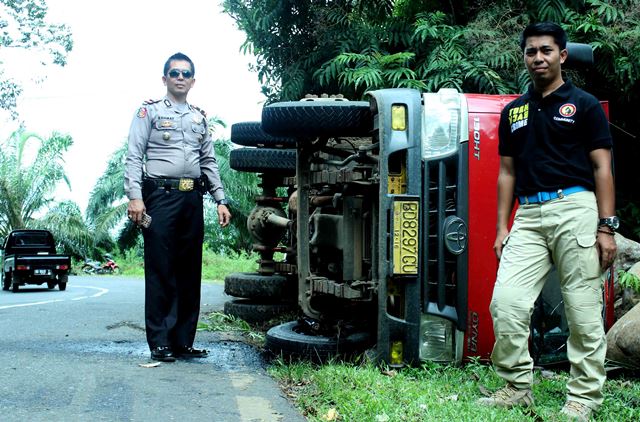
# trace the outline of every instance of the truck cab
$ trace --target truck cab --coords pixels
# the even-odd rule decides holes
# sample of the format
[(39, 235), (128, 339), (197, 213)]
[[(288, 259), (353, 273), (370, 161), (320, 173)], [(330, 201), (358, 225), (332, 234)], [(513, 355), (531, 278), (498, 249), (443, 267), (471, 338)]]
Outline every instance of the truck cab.
[(56, 254), (55, 242), (52, 234), (46, 230), (32, 230), (22, 229), (12, 231), (5, 239), (1, 246), (2, 252), (2, 268), (1, 277), (3, 290), (11, 290), (16, 293), (21, 286), (29, 284), (41, 285), (46, 283), (48, 288), (53, 290), (57, 285), (60, 291), (66, 290), (71, 264), (70, 256)]

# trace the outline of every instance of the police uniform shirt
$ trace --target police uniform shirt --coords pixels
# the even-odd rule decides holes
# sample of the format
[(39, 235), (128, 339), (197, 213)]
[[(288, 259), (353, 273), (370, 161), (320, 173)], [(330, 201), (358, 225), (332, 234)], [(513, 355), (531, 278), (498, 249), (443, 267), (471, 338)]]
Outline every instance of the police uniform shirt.
[(143, 175), (150, 178), (197, 178), (204, 174), (209, 180), (210, 192), (217, 202), (225, 198), (213, 147), (213, 142), (209, 133), (205, 116), (196, 108), (186, 103), (177, 105), (165, 97), (161, 100), (145, 102), (138, 110), (131, 125), (128, 141), (128, 152), (125, 165), (125, 192), (129, 199), (142, 199), (141, 187)]
[(570, 81), (566, 81), (562, 86), (544, 98), (530, 86), (528, 92), (507, 105), (502, 111), (499, 132), (499, 152), (501, 156), (513, 157), (516, 178), (515, 195), (527, 195), (542, 191), (552, 191), (573, 186), (583, 186), (593, 191), (595, 185), (592, 165), (589, 153), (596, 149), (613, 147), (607, 120), (601, 105), (595, 97), (574, 86)]

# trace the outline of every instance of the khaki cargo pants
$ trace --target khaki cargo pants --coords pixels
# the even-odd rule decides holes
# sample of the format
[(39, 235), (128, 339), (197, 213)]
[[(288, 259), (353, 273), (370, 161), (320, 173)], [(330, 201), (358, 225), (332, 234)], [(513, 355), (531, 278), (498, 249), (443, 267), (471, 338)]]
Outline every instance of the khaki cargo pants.
[(571, 365), (567, 399), (577, 401), (595, 409), (603, 402), (602, 388), (606, 377), (604, 366), (606, 350), (606, 340), (602, 319), (603, 281), (596, 244), (596, 236), (598, 213), (594, 192), (579, 192), (541, 204), (519, 205), (512, 229), (505, 241), (490, 309), (492, 315), (496, 340), (491, 358), (497, 373), (517, 388), (531, 388), (533, 361), (528, 350), (529, 330), (533, 308), (554, 263), (558, 272), (570, 334), (567, 344), (567, 353)]

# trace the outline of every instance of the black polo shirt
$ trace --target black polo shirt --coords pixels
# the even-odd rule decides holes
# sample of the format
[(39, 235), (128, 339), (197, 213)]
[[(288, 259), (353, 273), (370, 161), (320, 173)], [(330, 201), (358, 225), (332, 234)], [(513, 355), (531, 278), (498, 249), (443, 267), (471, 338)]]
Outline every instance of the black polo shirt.
[(612, 147), (612, 141), (607, 120), (600, 103), (594, 96), (574, 86), (570, 81), (566, 81), (562, 86), (544, 98), (530, 86), (528, 92), (507, 105), (502, 111), (499, 130), (499, 155), (513, 157), (516, 177), (515, 195), (528, 195), (543, 191), (552, 191), (578, 185), (594, 190), (595, 185), (592, 164), (589, 154), (592, 150)]

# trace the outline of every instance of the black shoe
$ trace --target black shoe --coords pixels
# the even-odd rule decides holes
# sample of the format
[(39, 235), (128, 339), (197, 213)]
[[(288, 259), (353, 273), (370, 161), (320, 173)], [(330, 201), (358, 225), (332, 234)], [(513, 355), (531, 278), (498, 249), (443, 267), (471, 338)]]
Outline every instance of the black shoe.
[(208, 356), (208, 351), (204, 349), (196, 349), (192, 347), (188, 346), (180, 347), (175, 348), (175, 353), (176, 357), (181, 358), (203, 358)]
[(175, 362), (176, 358), (175, 354), (170, 347), (164, 346), (159, 346), (161, 347), (156, 347), (151, 350), (151, 359), (154, 360), (164, 362)]

